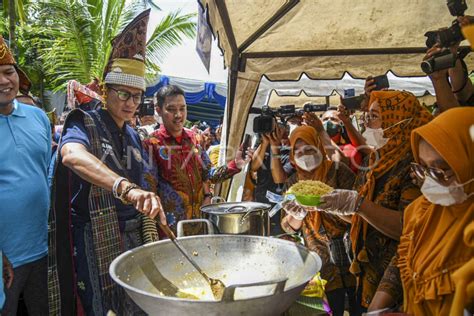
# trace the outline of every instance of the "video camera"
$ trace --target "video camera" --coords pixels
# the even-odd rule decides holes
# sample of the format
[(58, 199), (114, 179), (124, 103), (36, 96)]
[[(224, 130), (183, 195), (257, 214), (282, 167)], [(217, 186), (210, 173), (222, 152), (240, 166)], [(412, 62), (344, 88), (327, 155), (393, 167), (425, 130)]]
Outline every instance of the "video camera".
[(273, 131), (275, 127), (275, 122), (278, 117), (283, 125), (287, 125), (287, 121), (291, 118), (301, 116), (305, 113), (310, 112), (319, 112), (326, 111), (329, 105), (325, 104), (316, 104), (306, 103), (303, 108), (296, 108), (295, 105), (283, 105), (278, 108), (272, 108), (268, 106), (264, 106), (260, 109), (256, 108), (252, 108), (250, 112), (256, 114), (261, 114), (254, 118), (253, 125), (253, 132), (259, 134), (269, 133)]
[[(442, 47), (447, 48), (460, 41), (464, 40), (464, 37), (461, 31), (461, 27), (456, 18), (450, 27), (442, 30), (433, 31), (429, 31), (425, 33), (426, 38), (427, 36), (426, 45), (429, 49), (436, 44), (438, 44)], [(466, 0), (448, 0), (447, 5), (451, 15), (456, 17), (463, 16), (467, 8)]]
[(456, 61), (458, 58), (462, 60), (471, 51), (469, 47), (460, 47), (457, 53), (452, 53), (449, 48), (445, 48), (438, 53), (439, 54), (434, 55), (421, 63), (421, 67), (424, 72), (429, 75), (434, 72), (439, 70), (451, 68), (455, 66)]
[[(461, 27), (457, 19), (455, 19), (450, 27), (442, 30), (434, 31), (430, 31), (424, 34), (427, 38), (426, 42), (426, 46), (430, 48), (437, 44), (444, 48), (438, 53), (421, 63), (422, 70), (428, 75), (439, 70), (451, 68), (455, 66), (456, 60), (458, 58), (463, 59), (470, 51), (470, 49), (463, 48), (459, 49), (457, 53), (452, 53), (449, 48), (451, 46), (465, 39), (461, 31)], [(448, 0), (447, 5), (451, 15), (456, 17), (463, 16), (467, 8), (466, 0)]]

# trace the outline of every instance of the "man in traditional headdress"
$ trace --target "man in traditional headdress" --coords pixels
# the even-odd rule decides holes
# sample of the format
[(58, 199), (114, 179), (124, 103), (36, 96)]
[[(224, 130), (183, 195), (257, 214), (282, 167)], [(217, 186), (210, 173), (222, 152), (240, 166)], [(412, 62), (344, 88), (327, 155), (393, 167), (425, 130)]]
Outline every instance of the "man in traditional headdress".
[(22, 103), (15, 99), (19, 90), (19, 77), (16, 63), (10, 51), (0, 35), (0, 132), (1, 138), (0, 159), (0, 250), (6, 255), (13, 265), (14, 277), (12, 285), (6, 289), (6, 301), (2, 311), (2, 315), (16, 315), (19, 297), (23, 293), (24, 300), (30, 315), (48, 315), (47, 286), (47, 228), (49, 201), (49, 191), (47, 177), (47, 172), (51, 156), (51, 131), (50, 124), (46, 115), (42, 110)]
[[(109, 310), (119, 315), (139, 315), (143, 313), (111, 279), (108, 272), (109, 266), (113, 259), (126, 250), (142, 245), (150, 236), (143, 233), (144, 226), (158, 215), (162, 223), (166, 222), (159, 197), (153, 193), (143, 190), (146, 158), (143, 153), (139, 136), (126, 122), (133, 118), (145, 92), (145, 65), (146, 33), (149, 14), (149, 9), (136, 17), (112, 43), (113, 48), (104, 76), (104, 87), (103, 104), (99, 110), (86, 112), (80, 109), (72, 110), (65, 122), (59, 146), (56, 173), (53, 183), (54, 199), (50, 219), (50, 314), (72, 315), (76, 312), (71, 306), (78, 302), (77, 310), (83, 309), (86, 315), (105, 315)], [(154, 230), (152, 239), (156, 238), (157, 233), (154, 225)]]

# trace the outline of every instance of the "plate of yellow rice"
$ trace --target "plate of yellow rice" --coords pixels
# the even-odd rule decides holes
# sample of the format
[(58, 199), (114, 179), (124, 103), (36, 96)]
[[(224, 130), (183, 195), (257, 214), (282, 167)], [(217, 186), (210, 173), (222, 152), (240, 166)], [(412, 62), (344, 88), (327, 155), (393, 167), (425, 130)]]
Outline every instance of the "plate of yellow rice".
[(287, 194), (293, 194), (296, 200), (300, 205), (307, 206), (318, 206), (320, 203), (320, 197), (333, 191), (333, 188), (320, 181), (310, 180), (301, 180), (296, 183), (289, 188)]

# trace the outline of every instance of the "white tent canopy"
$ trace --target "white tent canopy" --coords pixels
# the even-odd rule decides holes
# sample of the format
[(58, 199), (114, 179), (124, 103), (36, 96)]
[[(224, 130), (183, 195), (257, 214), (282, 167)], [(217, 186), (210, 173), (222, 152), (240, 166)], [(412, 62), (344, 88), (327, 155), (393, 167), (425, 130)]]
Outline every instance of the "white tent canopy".
[[(311, 78), (341, 78), (345, 71), (356, 77), (362, 78), (373, 73), (384, 73), (389, 70), (400, 76), (424, 76), (419, 66), (420, 58), (426, 50), (424, 33), (431, 30), (449, 26), (454, 18), (449, 13), (445, 0), (386, 0), (382, 1), (364, 0), (355, 1), (343, 0), (319, 1), (307, 0), (200, 0), (201, 4), (207, 7), (212, 28), (223, 50), (226, 65), (232, 67), (238, 54), (240, 71), (246, 65), (256, 72), (267, 73), (271, 80), (297, 79), (301, 72), (307, 72)], [(474, 12), (472, 6), (466, 13)], [(314, 62), (308, 64), (308, 57)], [(316, 67), (306, 67), (311, 64)], [(281, 63), (280, 67), (273, 67)]]
[[(382, 1), (364, 0), (317, 0), (198, 0), (207, 10), (209, 23), (223, 51), (225, 64), (229, 69), (227, 108), (228, 135), (227, 146), (234, 149), (238, 146), (244, 132), (249, 110), (256, 96), (261, 78), (265, 76), (272, 81), (297, 80), (305, 73), (311, 79), (341, 79), (347, 72), (354, 78), (364, 78), (370, 75), (379, 75), (391, 71), (398, 76), (424, 76), (419, 66), (426, 51), (424, 34), (428, 31), (450, 26), (454, 18), (450, 14), (445, 0), (386, 0)], [(470, 70), (474, 64), (474, 56), (468, 56), (465, 60)], [(471, 4), (466, 14), (473, 15), (474, 9)]]

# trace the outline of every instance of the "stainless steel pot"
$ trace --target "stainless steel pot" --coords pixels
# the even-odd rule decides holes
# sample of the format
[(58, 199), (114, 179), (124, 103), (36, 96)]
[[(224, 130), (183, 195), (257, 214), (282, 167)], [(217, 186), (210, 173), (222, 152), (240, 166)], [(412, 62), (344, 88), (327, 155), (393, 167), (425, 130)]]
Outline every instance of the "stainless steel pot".
[(213, 223), (215, 230), (218, 234), (249, 235), (264, 236), (270, 236), (270, 219), (268, 213), (272, 205), (254, 202), (234, 202), (232, 203), (222, 203), (212, 204), (202, 207), (201, 210), (204, 218), (207, 219)]
[[(216, 235), (179, 237), (180, 244), (192, 254), (194, 251), (196, 263), (211, 277), (221, 279), (227, 288), (221, 301), (214, 301), (208, 284), (180, 254), (170, 240), (164, 240), (142, 246), (126, 252), (115, 259), (110, 266), (110, 273), (113, 280), (122, 286), (135, 303), (150, 315), (221, 315), (225, 316), (242, 315), (274, 316), (284, 312), (297, 298), (309, 280), (320, 270), (321, 260), (316, 254), (297, 244), (283, 240), (256, 236)], [(205, 296), (210, 299), (195, 300), (173, 297), (166, 293), (171, 293), (178, 288), (183, 290), (196, 286), (205, 290)]]

